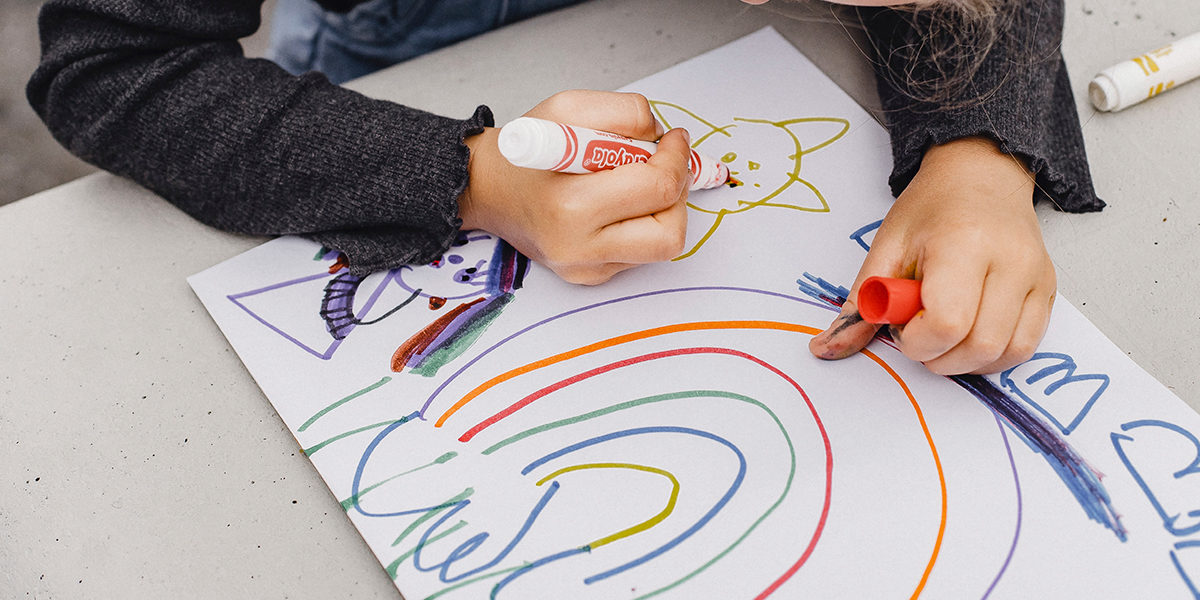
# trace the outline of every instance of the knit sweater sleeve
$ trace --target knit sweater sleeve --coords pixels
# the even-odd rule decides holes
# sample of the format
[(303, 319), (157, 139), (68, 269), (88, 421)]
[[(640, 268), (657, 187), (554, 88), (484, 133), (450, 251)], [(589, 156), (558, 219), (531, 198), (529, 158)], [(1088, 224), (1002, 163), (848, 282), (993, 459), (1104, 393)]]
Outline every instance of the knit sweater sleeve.
[(258, 29), (261, 0), (150, 1), (108, 0), (50, 0), (39, 15), (43, 58), (27, 86), (27, 98), (58, 140), (75, 154), (100, 167), (144, 185), (204, 223), (230, 231), (254, 234), (303, 234), (346, 253), (352, 271), (359, 273), (434, 259), (452, 242), (458, 231), (457, 198), (467, 184), (468, 151), (463, 138), (493, 124), (489, 110), (482, 106), (467, 120), (446, 118), (365, 96), (332, 84), (317, 73), (294, 77), (267, 60), (245, 58), (237, 40)]
[[(1072, 212), (1099, 211), (1105, 206), (1094, 191), (1067, 71), (1059, 50), (1064, 14), (1062, 0), (1015, 0), (1014, 12), (974, 74), (953, 98), (936, 102), (925, 100), (914, 82), (935, 80), (940, 76), (920, 54), (927, 46), (921, 42), (931, 25), (919, 14), (888, 9), (865, 9), (860, 13), (872, 43), (878, 87), (892, 141), (894, 168), (888, 181), (894, 194), (899, 195), (916, 174), (926, 149), (963, 137), (986, 136), (998, 142), (1001, 151), (1021, 158), (1035, 174), (1035, 200), (1049, 200), (1057, 209)], [(914, 60), (911, 48), (920, 48)]]

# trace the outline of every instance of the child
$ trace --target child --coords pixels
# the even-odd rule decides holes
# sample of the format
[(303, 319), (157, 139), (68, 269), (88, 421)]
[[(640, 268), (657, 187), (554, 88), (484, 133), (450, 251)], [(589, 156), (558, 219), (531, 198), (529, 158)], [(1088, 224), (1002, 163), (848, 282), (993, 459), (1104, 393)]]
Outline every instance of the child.
[[(27, 89), (30, 101), (62, 144), (85, 159), (144, 185), (204, 222), (227, 230), (258, 234), (303, 234), (344, 253), (354, 274), (436, 259), (462, 228), (488, 229), (568, 281), (595, 284), (637, 264), (670, 259), (682, 250), (686, 225), (687, 135), (683, 130), (662, 133), (645, 99), (637, 95), (586, 91), (560, 92), (526, 113), (661, 142), (650, 162), (581, 177), (517, 169), (498, 156), (491, 113), (482, 106), (467, 120), (456, 120), (365, 97), (334, 85), (316, 72), (293, 76), (268, 61), (244, 59), (237, 41), (258, 28), (259, 1), (162, 2), (153, 7), (99, 0), (50, 0), (39, 16), (44, 56)], [(1097, 210), (1064, 68), (1056, 49), (1063, 15), (1059, 0), (995, 0), (1010, 3), (1015, 26), (993, 29), (997, 39), (960, 69), (965, 83), (926, 94), (921, 81), (944, 81), (942, 57), (902, 54), (932, 35), (929, 28), (947, 21), (922, 9), (860, 9), (873, 44), (896, 160), (891, 182), (899, 197), (877, 234), (857, 281), (873, 274), (921, 277), (926, 311), (895, 335), (903, 352), (940, 373), (999, 371), (1028, 357), (1045, 331), (1055, 287), (1054, 271), (1043, 245), (1032, 206), (1035, 190), (1067, 210)], [(851, 299), (829, 330), (814, 339), (810, 349), (819, 356), (839, 359), (868, 343), (875, 329), (858, 318)], [(343, 24), (353, 33), (355, 10), (370, 20), (382, 14), (417, 33), (435, 29), (399, 19), (394, 0), (373, 0), (347, 13), (328, 13), (320, 28)], [(494, 23), (504, 22), (509, 3), (454, 0), (436, 5), (498, 10)], [(323, 6), (344, 12), (360, 4), (352, 0), (320, 0)]]

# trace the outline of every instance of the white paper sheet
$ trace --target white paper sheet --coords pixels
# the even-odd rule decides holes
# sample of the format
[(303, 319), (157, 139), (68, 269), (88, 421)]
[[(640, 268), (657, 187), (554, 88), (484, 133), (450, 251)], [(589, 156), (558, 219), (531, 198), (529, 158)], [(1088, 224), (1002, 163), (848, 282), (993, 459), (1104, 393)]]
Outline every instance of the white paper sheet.
[(747, 186), (693, 194), (686, 259), (635, 269), (595, 288), (568, 286), (537, 265), (528, 265), (479, 232), (433, 265), (354, 279), (309, 241), (280, 238), (190, 278), (192, 286), (406, 598), (747, 598), (1200, 597), (1200, 417), (1131, 362), (1061, 297), (1038, 355), (1010, 372), (974, 382), (986, 388), (974, 395), (957, 382), (930, 373), (878, 340), (862, 355), (831, 363), (810, 357), (805, 344), (836, 313), (829, 303), (799, 288), (849, 286), (891, 198), (884, 184), (891, 160), (886, 131), (773, 30), (767, 29), (629, 86), (653, 100), (668, 125), (688, 127), (699, 149), (728, 161)]

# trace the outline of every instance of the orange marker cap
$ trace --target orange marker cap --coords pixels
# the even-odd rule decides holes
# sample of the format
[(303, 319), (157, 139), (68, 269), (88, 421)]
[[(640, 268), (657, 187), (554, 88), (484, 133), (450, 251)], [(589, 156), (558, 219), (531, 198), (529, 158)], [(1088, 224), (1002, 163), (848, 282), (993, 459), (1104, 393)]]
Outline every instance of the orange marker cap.
[(873, 276), (864, 281), (858, 292), (857, 303), (860, 315), (867, 321), (876, 324), (905, 324), (922, 309), (919, 280), (881, 277)]

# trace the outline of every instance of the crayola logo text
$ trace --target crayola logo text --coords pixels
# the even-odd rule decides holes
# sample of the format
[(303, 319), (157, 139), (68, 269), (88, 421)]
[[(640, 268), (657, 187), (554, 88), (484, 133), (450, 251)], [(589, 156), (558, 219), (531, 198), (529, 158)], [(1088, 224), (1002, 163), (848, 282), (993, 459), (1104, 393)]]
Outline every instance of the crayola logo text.
[(606, 140), (594, 140), (587, 145), (582, 163), (582, 167), (590, 171), (597, 171), (609, 169), (628, 164), (646, 162), (651, 154), (647, 151), (621, 142)]

